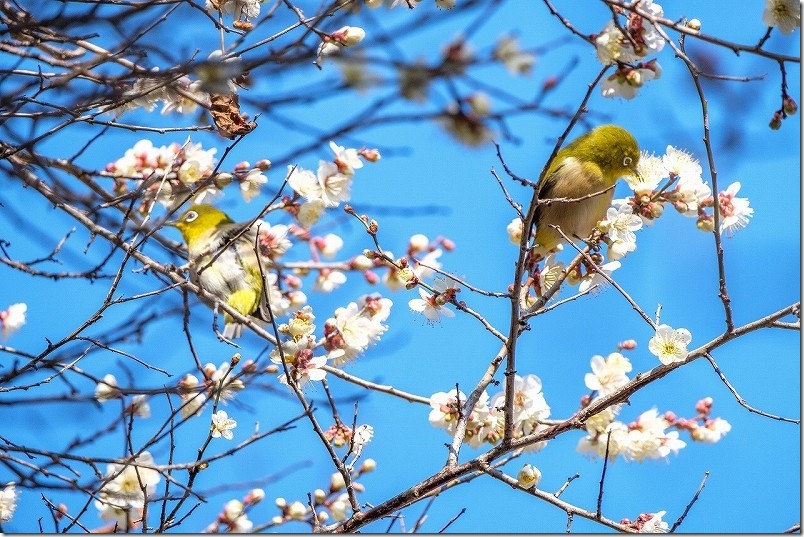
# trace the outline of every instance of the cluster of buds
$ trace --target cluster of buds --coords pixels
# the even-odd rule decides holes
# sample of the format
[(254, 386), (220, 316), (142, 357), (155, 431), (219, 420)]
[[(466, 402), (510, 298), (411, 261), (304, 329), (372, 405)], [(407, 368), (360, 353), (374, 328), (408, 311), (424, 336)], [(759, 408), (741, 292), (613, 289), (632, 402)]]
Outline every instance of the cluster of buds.
[(790, 115), (796, 115), (798, 108), (797, 102), (793, 98), (786, 94), (783, 99), (783, 104), (781, 109), (775, 111), (769, 124), (769, 127), (773, 130), (777, 130), (781, 128), (782, 122), (785, 119)]
[(688, 431), (693, 441), (705, 443), (713, 443), (717, 442), (731, 430), (731, 425), (725, 419), (718, 417), (711, 417), (713, 402), (712, 397), (707, 397), (698, 401), (695, 408), (696, 415), (691, 418), (678, 418), (670, 413), (666, 417), (677, 429)]
[(209, 525), (204, 531), (206, 533), (249, 533), (253, 528), (253, 522), (249, 520), (247, 514), (249, 509), (262, 501), (265, 497), (265, 492), (260, 488), (250, 490), (242, 500), (233, 499), (225, 504), (222, 511), (218, 515), (216, 521)]
[(620, 523), (640, 533), (668, 533), (669, 525), (661, 519), (666, 513), (666, 511), (660, 511), (656, 513), (641, 513), (635, 521), (625, 518), (620, 521)]

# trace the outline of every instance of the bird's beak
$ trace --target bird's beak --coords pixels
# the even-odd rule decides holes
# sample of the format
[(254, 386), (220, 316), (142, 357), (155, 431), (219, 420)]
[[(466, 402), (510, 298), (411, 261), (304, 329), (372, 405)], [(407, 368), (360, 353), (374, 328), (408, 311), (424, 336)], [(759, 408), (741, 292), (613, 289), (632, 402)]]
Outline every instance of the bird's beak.
[(168, 220), (163, 223), (163, 226), (178, 227), (179, 220)]

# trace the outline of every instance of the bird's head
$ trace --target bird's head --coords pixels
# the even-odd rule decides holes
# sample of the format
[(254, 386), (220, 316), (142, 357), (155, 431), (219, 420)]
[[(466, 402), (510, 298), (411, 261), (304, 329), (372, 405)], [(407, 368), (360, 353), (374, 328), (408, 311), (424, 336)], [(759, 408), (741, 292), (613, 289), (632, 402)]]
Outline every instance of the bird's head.
[(165, 224), (177, 228), (181, 233), (185, 242), (188, 246), (192, 246), (194, 242), (219, 226), (223, 224), (232, 223), (233, 221), (227, 214), (207, 204), (198, 204), (190, 207), (181, 214), (177, 219), (165, 222)]
[(567, 149), (574, 144), (575, 146), (572, 150), (576, 157), (583, 161), (595, 162), (600, 168), (607, 180), (612, 184), (620, 177), (636, 175), (636, 170), (640, 157), (640, 150), (637, 142), (630, 132), (623, 128), (615, 125), (602, 125), (590, 131), (573, 142)]

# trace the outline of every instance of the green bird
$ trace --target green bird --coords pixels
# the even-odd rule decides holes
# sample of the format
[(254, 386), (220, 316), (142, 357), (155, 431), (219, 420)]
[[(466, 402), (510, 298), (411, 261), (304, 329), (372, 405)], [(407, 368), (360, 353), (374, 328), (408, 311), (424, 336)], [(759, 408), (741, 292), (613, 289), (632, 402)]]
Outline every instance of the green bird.
[[(166, 222), (180, 231), (187, 246), (191, 279), (208, 292), (243, 315), (265, 320), (270, 318), (269, 310), (263, 299), (263, 278), (255, 248), (258, 230), (251, 226), (251, 222), (236, 223), (225, 213), (207, 204), (198, 204), (190, 207), (175, 220)], [(236, 322), (226, 313), (223, 318), (226, 324), (223, 334), (225, 338), (239, 338), (242, 331), (242, 324)]]
[(536, 209), (534, 223), (536, 230), (533, 253), (536, 260), (541, 259), (556, 248), (565, 239), (549, 224), (558, 225), (568, 238), (586, 239), (605, 215), (612, 202), (614, 191), (613, 186), (620, 177), (636, 175), (636, 167), (640, 158), (639, 145), (630, 132), (616, 125), (602, 125), (580, 136), (561, 149), (551, 163), (541, 182), (539, 198), (543, 200), (557, 198), (575, 199), (603, 192), (582, 201), (566, 203), (558, 202), (541, 205)]

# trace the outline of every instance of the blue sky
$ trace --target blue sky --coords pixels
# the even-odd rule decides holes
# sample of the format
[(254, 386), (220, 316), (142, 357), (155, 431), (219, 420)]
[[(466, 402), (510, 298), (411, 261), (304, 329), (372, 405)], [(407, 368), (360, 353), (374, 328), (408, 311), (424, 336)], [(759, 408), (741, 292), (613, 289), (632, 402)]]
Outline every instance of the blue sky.
[[(616, 520), (665, 509), (671, 524), (680, 515), (708, 471), (705, 490), (682, 526), (685, 532), (776, 532), (800, 521), (800, 426), (753, 415), (739, 405), (703, 359), (677, 370), (634, 396), (621, 415), (626, 422), (652, 407), (691, 416), (696, 400), (714, 397), (714, 414), (728, 420), (734, 428), (721, 442), (710, 446), (689, 442), (677, 457), (641, 464), (619, 460), (609, 467), (603, 513)], [(688, 54), (701, 65), (732, 77), (764, 77), (760, 82), (704, 81), (720, 188), (739, 180), (756, 213), (748, 227), (724, 242), (728, 289), (738, 326), (794, 303), (800, 296), (800, 116), (789, 117), (777, 132), (766, 126), (779, 102), (779, 72), (776, 62), (687, 40)], [(492, 144), (469, 149), (456, 143), (434, 122), (414, 122), (369, 128), (335, 140), (342, 145), (380, 147), (384, 158), (358, 172), (350, 204), (379, 221), (381, 245), (401, 255), (413, 233), (449, 237), (458, 247), (441, 258), (444, 269), (484, 289), (503, 292), (510, 282), (517, 251), (504, 230), (514, 216), (490, 170), (505, 176)], [(478, 24), (477, 12), (457, 16), (425, 5), (415, 12), (378, 10), (359, 15), (350, 23), (370, 30), (364, 47), (370, 54), (377, 24), (396, 29), (424, 9), (439, 22), (427, 31), (401, 35), (405, 58), (436, 58), (443, 43), (472, 24), (471, 45), (487, 52), (502, 32), (515, 31), (523, 48), (546, 48), (530, 76), (514, 78), (497, 65), (479, 68), (472, 76), (527, 100), (546, 80), (577, 59), (577, 65), (544, 103), (550, 109), (573, 113), (600, 66), (590, 46), (577, 40), (555, 43), (567, 33), (542, 3), (515, 1), (498, 7)], [(383, 341), (347, 369), (349, 373), (423, 396), (475, 384), (500, 345), (466, 315), (429, 327), (406, 306), (416, 293), (368, 286), (358, 275), (326, 298), (309, 292), (321, 326), (334, 309), (374, 290), (395, 301)], [(533, 320), (519, 347), (518, 373), (539, 375), (554, 419), (572, 415), (586, 389), (582, 381), (592, 355), (612, 353), (620, 340), (635, 339), (640, 346), (629, 354), (636, 374), (659, 365), (646, 348), (652, 331), (613, 288), (565, 305)], [(615, 278), (649, 315), (661, 304), (663, 322), (692, 331), (694, 348), (723, 332), (713, 236), (697, 231), (693, 221), (668, 210), (656, 224), (638, 233), (638, 249), (625, 259)], [(251, 446), (236, 457), (221, 460), (198, 480), (199, 489), (210, 493), (184, 531), (201, 531), (228, 499), (241, 497), (250, 487), (233, 484), (280, 476), (263, 484), (268, 498), (249, 515), (257, 524), (276, 514), (271, 499), (303, 500), (312, 489), (325, 487), (333, 470), (325, 452), (304, 421), (295, 429)], [(359, 398), (359, 422), (374, 425), (376, 435), (365, 453), (378, 461), (378, 469), (361, 480), (367, 490), (358, 498), (375, 505), (440, 470), (449, 436), (427, 424), (428, 407), (366, 392), (331, 378), (341, 414), (349, 417)], [(590, 124), (612, 122), (628, 128), (643, 148), (661, 155), (668, 144), (685, 149), (701, 160), (708, 181), (700, 102), (685, 66), (667, 48), (657, 57), (664, 68), (662, 78), (646, 85), (635, 100), (603, 99), (596, 90), (588, 103)], [(725, 345), (714, 356), (729, 381), (749, 404), (770, 413), (800, 418), (799, 332), (766, 329)], [(429, 510), (425, 531), (437, 531), (466, 507), (449, 532), (560, 532), (565, 528), (566, 514), (486, 476), (441, 494)], [(31, 353), (42, 352), (48, 339), (64, 337), (94, 311), (108, 289), (108, 282), (50, 281), (1, 267), (0, 307), (17, 302), (28, 303), (28, 324), (6, 343)], [(356, 96), (339, 97), (262, 114), (258, 129), (235, 147), (227, 162), (277, 158), (311, 139), (304, 129), (289, 129), (285, 118), (326, 132), (390, 90), (382, 87)], [(20, 444), (60, 449), (89, 428), (102, 428), (119, 414), (119, 405), (45, 404), (0, 407), (0, 436)], [(17, 259), (39, 258), (76, 224), (16, 181), (8, 179), (0, 196), (2, 227)], [(92, 354), (81, 366), (95, 376), (111, 373), (140, 387), (159, 388), (193, 369), (176, 316), (156, 322), (141, 345), (130, 345), (145, 360), (169, 371), (172, 377), (145, 370), (110, 353)], [(504, 468), (513, 476), (524, 461), (542, 469), (542, 490), (555, 491), (575, 472), (581, 475), (561, 497), (585, 508), (594, 509), (602, 465), (575, 452), (580, 433), (564, 435), (536, 454), (527, 454)], [(497, 136), (505, 162), (516, 174), (535, 180), (567, 120), (544, 114), (522, 114), (506, 123), (515, 140)], [(764, 34), (761, 1), (734, 3), (664, 2), (668, 18), (698, 17), (703, 31), (729, 41), (753, 44)], [(235, 441), (245, 439), (257, 422), (264, 431), (299, 413), (295, 401), (269, 391), (247, 391), (225, 409), (238, 418)], [(335, 64), (257, 80), (254, 89), (279, 96), (339, 79)], [(79, 158), (82, 165), (98, 169), (117, 158), (143, 135), (116, 129)], [(201, 362), (224, 363), (233, 352), (209, 334), (209, 310), (199, 303), (191, 308)], [(22, 489), (17, 516), (2, 528), (7, 532), (38, 531), (37, 519), (50, 523), (37, 490)], [(599, 32), (611, 14), (595, 3), (555, 2), (557, 8), (585, 34)], [(158, 312), (182, 307), (179, 293), (112, 308), (101, 326), (114, 326), (141, 309)], [(337, 232), (346, 240), (343, 257), (373, 246), (365, 233), (339, 215), (321, 223), (319, 233)], [(71, 270), (89, 267), (107, 253), (97, 242), (84, 253), (87, 232), (77, 229), (62, 257)], [(460, 298), (499, 328), (507, 327), (508, 302), (462, 291)], [(206, 415), (182, 428), (176, 459), (190, 461), (206, 434)], [(245, 204), (235, 191), (228, 191), (219, 205), (240, 221), (251, 217), (269, 197)], [(126, 272), (119, 292), (130, 296), (159, 286), (150, 274)], [(83, 454), (120, 456), (125, 445), (119, 430), (89, 446)], [(56, 136), (41, 149), (67, 158), (85, 143), (81, 136)], [(797, 56), (801, 31), (786, 37), (774, 32), (766, 48)], [(434, 106), (403, 104), (396, 111), (428, 113), (447, 103), (444, 88), (434, 88)], [(292, 162), (311, 169), (330, 154), (326, 143)], [(173, 30), (177, 50), (191, 50), (193, 25)], [(264, 346), (251, 334), (244, 337), (244, 358), (265, 356)], [(201, 132), (191, 137), (222, 154), (226, 140)], [(183, 118), (154, 114), (134, 118), (157, 125), (180, 124)], [(800, 90), (798, 65), (788, 65), (789, 93), (798, 99)], [(48, 490), (48, 498), (80, 509), (80, 497)], [(134, 442), (146, 440), (158, 423), (155, 417), (134, 432)], [(530, 191), (509, 182), (505, 186), (518, 202), (527, 203)], [(602, 531), (602, 527), (576, 517), (573, 532)], [(68, 386), (57, 382), (37, 389), (37, 395), (64, 393)], [(410, 529), (426, 502), (404, 511), (406, 527)], [(286, 162), (269, 172), (269, 189), (280, 183)], [(186, 134), (150, 138), (158, 145), (184, 141)], [(328, 407), (322, 390), (307, 392), (323, 412)], [(34, 222), (29, 234), (16, 232), (19, 215)], [(78, 378), (76, 386), (86, 395), (93, 391), (93, 384)], [(150, 406), (164, 416), (166, 400), (153, 398)], [(153, 244), (149, 255), (177, 261)], [(391, 524), (385, 520), (366, 529), (379, 533)], [(166, 446), (152, 450), (157, 463), (166, 456)], [(84, 519), (90, 527), (101, 522), (92, 511)], [(212, 443), (213, 453), (230, 448), (221, 440)], [(287, 524), (282, 531), (305, 531), (307, 526)], [(30, 398), (32, 393), (13, 392), (4, 398)], [(480, 452), (466, 446), (461, 460)], [(618, 185), (617, 197), (627, 196), (626, 184)], [(0, 483), (13, 478), (0, 467)], [(493, 109), (506, 106), (492, 97)]]

